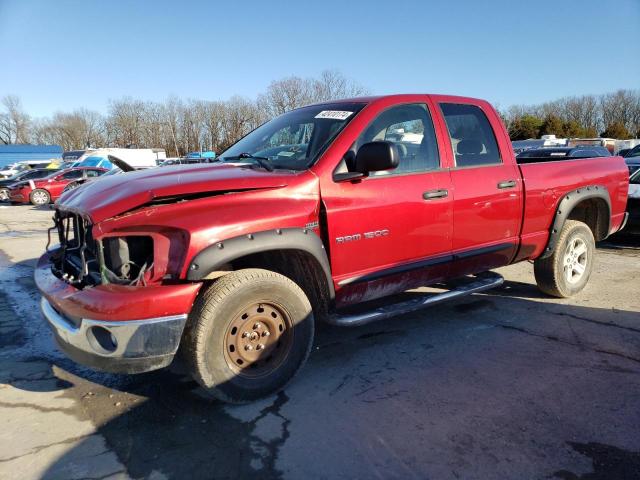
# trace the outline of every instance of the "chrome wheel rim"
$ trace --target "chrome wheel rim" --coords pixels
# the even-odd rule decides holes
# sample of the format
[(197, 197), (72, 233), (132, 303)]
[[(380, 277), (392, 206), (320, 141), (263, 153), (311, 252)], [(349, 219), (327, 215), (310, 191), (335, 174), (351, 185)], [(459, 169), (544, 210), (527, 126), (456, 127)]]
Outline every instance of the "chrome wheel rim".
[(579, 282), (585, 274), (588, 260), (588, 249), (586, 244), (581, 238), (575, 238), (568, 243), (563, 260), (563, 270), (566, 281), (570, 284), (575, 284)]
[(5, 189), (0, 189), (0, 201), (3, 201), (8, 200), (9, 196), (8, 195), (8, 191)]
[(46, 193), (41, 191), (35, 191), (32, 196), (34, 203), (41, 205), (47, 203), (48, 199)]

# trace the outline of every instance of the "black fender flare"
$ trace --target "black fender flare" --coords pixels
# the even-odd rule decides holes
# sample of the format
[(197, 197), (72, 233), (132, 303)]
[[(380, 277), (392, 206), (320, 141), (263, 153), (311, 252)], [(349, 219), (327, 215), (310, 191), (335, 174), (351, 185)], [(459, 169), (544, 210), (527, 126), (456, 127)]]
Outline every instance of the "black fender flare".
[(311, 230), (299, 228), (285, 228), (263, 231), (239, 236), (217, 242), (203, 249), (191, 260), (187, 273), (187, 279), (191, 281), (199, 281), (204, 279), (211, 273), (228, 263), (245, 256), (269, 251), (282, 250), (296, 250), (306, 252), (316, 259), (322, 268), (326, 278), (328, 291), (331, 299), (334, 299), (335, 295), (329, 260), (323, 243), (319, 236)]
[(608, 190), (603, 185), (593, 185), (582, 187), (565, 194), (561, 201), (560, 201), (556, 210), (549, 234), (549, 238), (544, 251), (539, 258), (545, 258), (550, 256), (554, 250), (559, 236), (563, 226), (569, 215), (577, 205), (583, 201), (591, 199), (599, 199), (604, 200), (608, 208), (609, 224), (607, 228), (607, 236), (610, 229), (611, 213), (611, 202)]

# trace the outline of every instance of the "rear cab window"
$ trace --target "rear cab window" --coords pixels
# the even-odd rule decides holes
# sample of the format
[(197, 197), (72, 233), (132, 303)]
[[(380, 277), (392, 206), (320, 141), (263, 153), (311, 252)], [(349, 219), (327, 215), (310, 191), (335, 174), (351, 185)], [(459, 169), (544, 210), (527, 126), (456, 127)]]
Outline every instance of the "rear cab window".
[(477, 105), (449, 103), (439, 103), (447, 127), (455, 160), (455, 167), (460, 168), (501, 164), (502, 161), (494, 132), (484, 112)]

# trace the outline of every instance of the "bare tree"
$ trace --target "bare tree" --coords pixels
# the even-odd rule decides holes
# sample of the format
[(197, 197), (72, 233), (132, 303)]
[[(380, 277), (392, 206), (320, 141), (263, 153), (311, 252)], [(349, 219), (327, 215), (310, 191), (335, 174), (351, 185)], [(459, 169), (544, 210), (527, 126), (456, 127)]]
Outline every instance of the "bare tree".
[(5, 95), (0, 102), (4, 110), (0, 115), (0, 142), (5, 144), (22, 143), (28, 143), (29, 137), (30, 117), (24, 112), (20, 98), (15, 95)]

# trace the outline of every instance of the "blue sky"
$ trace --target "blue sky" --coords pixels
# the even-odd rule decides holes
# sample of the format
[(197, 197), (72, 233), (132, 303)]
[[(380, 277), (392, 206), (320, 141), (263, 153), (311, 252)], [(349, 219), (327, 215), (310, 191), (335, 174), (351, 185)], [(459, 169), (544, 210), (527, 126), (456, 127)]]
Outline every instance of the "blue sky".
[(224, 99), (236, 94), (253, 98), (273, 80), (292, 75), (315, 76), (325, 69), (336, 69), (369, 88), (374, 94), (416, 92), (448, 93), (483, 97), (503, 107), (516, 103), (536, 103), (568, 95), (607, 92), (622, 88), (640, 88), (640, 0), (483, 1), (479, 0), (389, 1), (334, 0), (312, 1), (131, 1), (0, 0), (0, 94), (18, 94), (31, 115), (40, 116), (84, 106), (105, 112), (109, 99), (126, 95), (149, 100), (161, 100), (172, 94), (185, 98)]

